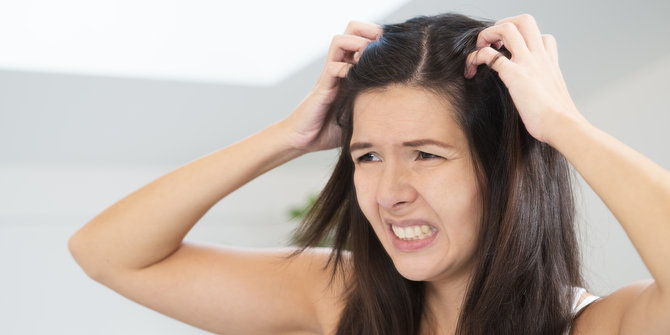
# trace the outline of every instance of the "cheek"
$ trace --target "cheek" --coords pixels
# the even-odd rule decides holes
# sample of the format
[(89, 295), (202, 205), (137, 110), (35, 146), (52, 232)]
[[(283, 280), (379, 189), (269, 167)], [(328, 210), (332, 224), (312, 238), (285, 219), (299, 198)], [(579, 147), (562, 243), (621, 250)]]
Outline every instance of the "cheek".
[(473, 176), (463, 171), (454, 171), (449, 174), (426, 182), (424, 198), (429, 200), (433, 209), (452, 236), (458, 237), (458, 240), (465, 241), (471, 240), (476, 236), (480, 222), (481, 212), (481, 202), (478, 188)]
[(375, 202), (374, 195), (374, 181), (369, 177), (371, 176), (366, 176), (358, 170), (354, 170), (354, 185), (356, 193), (357, 201), (361, 209), (366, 217), (370, 222), (370, 213), (372, 210)]
[(377, 181), (372, 173), (363, 173), (354, 171), (354, 185), (356, 193), (357, 202), (363, 214), (378, 236), (384, 235), (384, 228), (381, 221), (376, 195)]

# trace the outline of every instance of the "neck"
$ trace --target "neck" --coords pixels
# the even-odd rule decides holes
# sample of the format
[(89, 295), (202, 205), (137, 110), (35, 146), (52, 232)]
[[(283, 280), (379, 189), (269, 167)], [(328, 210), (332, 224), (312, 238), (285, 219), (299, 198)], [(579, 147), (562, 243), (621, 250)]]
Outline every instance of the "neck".
[(438, 281), (426, 282), (426, 298), (425, 302), (426, 314), (424, 322), (425, 326), (424, 328), (428, 332), (421, 332), (425, 334), (454, 334), (456, 330), (467, 288), (468, 278), (463, 278)]

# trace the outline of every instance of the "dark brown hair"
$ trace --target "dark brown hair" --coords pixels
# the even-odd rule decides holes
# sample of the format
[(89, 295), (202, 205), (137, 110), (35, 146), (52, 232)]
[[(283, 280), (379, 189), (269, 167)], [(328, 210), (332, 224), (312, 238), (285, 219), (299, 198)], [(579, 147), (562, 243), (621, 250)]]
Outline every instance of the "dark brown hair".
[[(571, 324), (572, 286), (583, 286), (579, 268), (579, 257), (574, 228), (574, 208), (569, 167), (564, 157), (551, 147), (534, 139), (525, 129), (507, 89), (495, 72), (482, 64), (473, 79), (464, 79), (465, 57), (475, 49), (478, 32), (494, 23), (449, 13), (430, 17), (417, 17), (400, 24), (384, 25), (382, 37), (368, 46), (359, 61), (339, 84), (338, 93), (330, 108), (330, 114), (342, 128), (341, 153), (331, 178), (296, 233), (295, 239), (304, 249), (330, 239), (333, 248), (330, 260), (334, 277), (346, 260), (345, 253), (350, 252), (352, 270), (346, 294), (346, 303), (336, 334), (354, 334), (403, 335), (419, 333), (422, 320), (426, 316), (424, 283), (407, 280), (399, 274), (358, 205), (353, 180), (354, 166), (349, 150), (352, 128), (353, 102), (363, 92), (398, 84), (424, 88), (447, 99), (455, 109), (454, 116), (467, 137), (481, 194), (483, 214), (477, 244), (474, 269), (461, 310), (457, 333), (462, 334), (562, 334)], [(499, 51), (509, 59), (510, 53), (503, 47)]]

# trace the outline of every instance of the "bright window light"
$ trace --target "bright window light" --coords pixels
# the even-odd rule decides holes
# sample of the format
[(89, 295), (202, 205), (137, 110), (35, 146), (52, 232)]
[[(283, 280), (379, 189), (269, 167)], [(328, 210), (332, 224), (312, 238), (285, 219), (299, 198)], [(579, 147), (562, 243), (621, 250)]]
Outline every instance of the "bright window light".
[(275, 1), (267, 0), (228, 1), (198, 0), (59, 0), (22, 0), (0, 2), (0, 69), (5, 69), (161, 79), (215, 82), (243, 85), (273, 85), (316, 59), (325, 55), (332, 36), (343, 32), (349, 20), (377, 22), (404, 4), (409, 0), (374, 0), (370, 1), (350, 0), (328, 1), (290, 0)]

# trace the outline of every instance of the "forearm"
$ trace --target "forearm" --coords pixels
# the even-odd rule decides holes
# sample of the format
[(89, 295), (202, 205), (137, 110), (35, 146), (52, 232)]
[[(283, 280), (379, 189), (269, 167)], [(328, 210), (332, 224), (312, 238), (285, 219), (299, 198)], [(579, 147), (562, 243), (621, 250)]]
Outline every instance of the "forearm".
[(259, 175), (300, 155), (300, 151), (292, 149), (281, 125), (277, 123), (242, 141), (189, 163), (161, 177), (127, 196), (97, 216), (77, 232), (70, 240), (70, 250), (77, 261), (90, 275), (102, 272), (140, 269), (155, 263), (167, 257), (179, 247), (184, 237), (197, 221), (219, 200)]
[(670, 257), (670, 173), (636, 151), (586, 122), (567, 120), (561, 125), (562, 135), (556, 136), (552, 145), (565, 156), (604, 202), (623, 227), (657, 284), (660, 290), (667, 292), (670, 288), (670, 269), (667, 265), (667, 261)]

